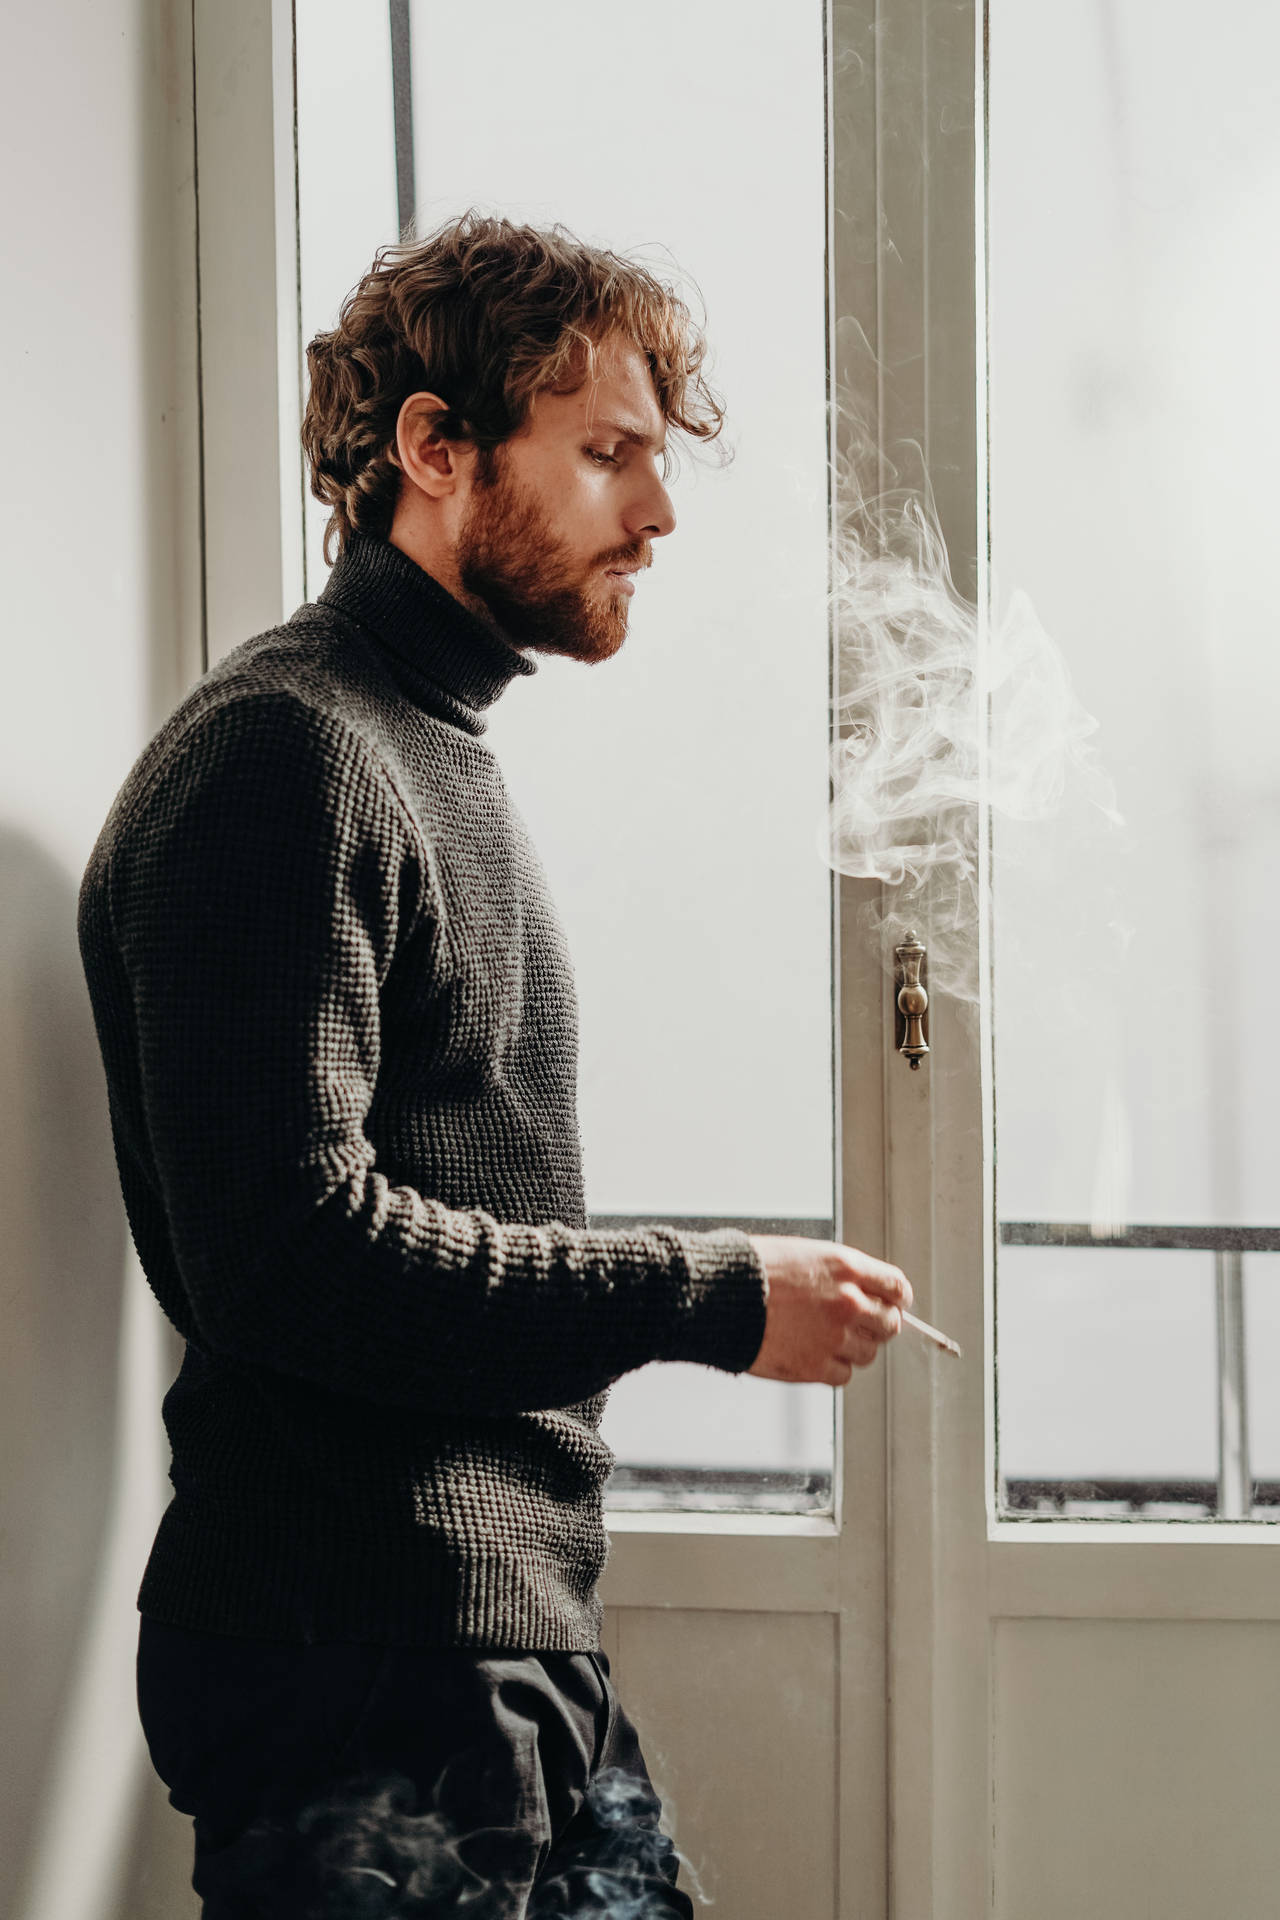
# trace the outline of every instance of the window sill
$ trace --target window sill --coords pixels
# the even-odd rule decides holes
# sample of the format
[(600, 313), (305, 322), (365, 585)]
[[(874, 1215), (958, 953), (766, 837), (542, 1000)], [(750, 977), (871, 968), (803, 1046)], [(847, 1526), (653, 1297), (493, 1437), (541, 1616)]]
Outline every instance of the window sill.
[(606, 1509), (606, 1526), (610, 1534), (705, 1535), (720, 1537), (728, 1535), (783, 1537), (835, 1538), (839, 1530), (833, 1513), (799, 1514), (753, 1512), (681, 1511)]

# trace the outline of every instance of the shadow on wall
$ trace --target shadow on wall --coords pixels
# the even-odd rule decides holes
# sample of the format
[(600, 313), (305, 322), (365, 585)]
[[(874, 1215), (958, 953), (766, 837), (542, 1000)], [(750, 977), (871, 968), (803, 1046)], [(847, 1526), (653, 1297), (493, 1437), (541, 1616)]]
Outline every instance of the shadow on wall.
[(6, 1777), (0, 1804), (0, 1914), (12, 1913), (48, 1783), (77, 1653), (85, 1633), (106, 1531), (112, 1485), (127, 1234), (117, 1183), (102, 1070), (75, 937), (76, 889), (64, 871), (28, 836), (0, 825), (0, 1281), (4, 1335), (0, 1348), (0, 1526), (5, 1576), (0, 1588), (0, 1716)]
[[(75, 923), (79, 872), (109, 797), (108, 753), (123, 776), (144, 738), (201, 670), (201, 569), (191, 8), (187, 0), (132, 0), (108, 10), (84, 0), (25, 10), (21, 83), (9, 90), (0, 148), (18, 168), (34, 142), (44, 159), (15, 204), (36, 208), (48, 258), (34, 257), (42, 297), (11, 317), (56, 434), (79, 421), (60, 360), (68, 313), (96, 312), (91, 370), (120, 403), (85, 428), (90, 455), (113, 479), (110, 499), (69, 566), (65, 518), (51, 505), (24, 557), (28, 581), (65, 576), (67, 592), (33, 601), (36, 640), (69, 690), (57, 742), (45, 706), (18, 698), (4, 727), (43, 738), (47, 755), (22, 812), (27, 822), (57, 819), (66, 867), (28, 834), (0, 821), (0, 1744), (0, 1920), (173, 1920), (199, 1910), (189, 1886), (190, 1831), (149, 1771), (132, 1701), (137, 1587), (167, 1489), (160, 1403), (178, 1354), (130, 1249), (112, 1153), (102, 1068), (78, 954)], [(103, 251), (85, 267), (67, 239), (83, 220), (86, 163), (94, 170), (95, 226)], [(104, 657), (122, 692), (103, 713), (92, 704)], [(86, 772), (96, 798), (76, 793), (78, 744), (92, 737)], [(99, 320), (92, 261), (111, 259)], [(66, 123), (72, 133), (39, 147), (45, 129)], [(79, 682), (83, 649), (92, 649), (96, 674)]]

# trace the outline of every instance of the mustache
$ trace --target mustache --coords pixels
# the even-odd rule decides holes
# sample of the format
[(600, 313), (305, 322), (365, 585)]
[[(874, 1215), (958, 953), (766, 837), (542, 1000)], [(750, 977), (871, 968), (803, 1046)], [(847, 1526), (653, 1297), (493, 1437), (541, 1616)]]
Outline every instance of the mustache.
[(638, 570), (643, 570), (651, 567), (653, 563), (653, 550), (651, 542), (643, 541), (639, 546), (615, 551), (602, 557), (595, 565), (602, 568), (634, 567)]

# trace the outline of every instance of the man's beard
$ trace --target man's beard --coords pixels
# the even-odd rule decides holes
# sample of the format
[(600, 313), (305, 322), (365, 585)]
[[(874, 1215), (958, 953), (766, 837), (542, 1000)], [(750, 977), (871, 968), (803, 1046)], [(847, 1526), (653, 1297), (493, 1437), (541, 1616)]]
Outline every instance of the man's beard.
[(627, 633), (629, 596), (623, 591), (598, 597), (587, 592), (587, 580), (609, 566), (649, 566), (653, 555), (649, 542), (603, 555), (585, 573), (551, 532), (538, 502), (508, 478), (500, 449), (478, 461), (475, 488), (457, 548), (459, 579), (464, 591), (482, 604), (508, 640), (517, 646), (593, 662), (608, 659), (619, 650)]

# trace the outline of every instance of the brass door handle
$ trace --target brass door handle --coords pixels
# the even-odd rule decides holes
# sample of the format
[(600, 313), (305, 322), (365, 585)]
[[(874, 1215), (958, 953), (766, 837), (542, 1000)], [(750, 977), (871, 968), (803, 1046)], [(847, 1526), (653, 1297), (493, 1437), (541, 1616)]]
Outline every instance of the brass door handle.
[(921, 1059), (930, 1052), (925, 1025), (929, 1002), (927, 990), (922, 983), (921, 974), (926, 957), (926, 948), (915, 931), (909, 931), (903, 943), (895, 948), (896, 971), (895, 978), (900, 984), (897, 996), (897, 1047), (914, 1071), (918, 1069)]

